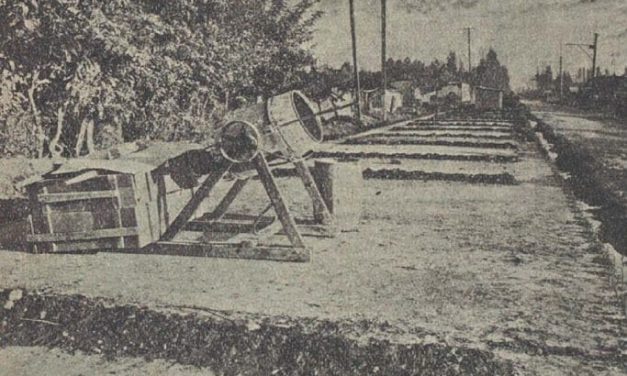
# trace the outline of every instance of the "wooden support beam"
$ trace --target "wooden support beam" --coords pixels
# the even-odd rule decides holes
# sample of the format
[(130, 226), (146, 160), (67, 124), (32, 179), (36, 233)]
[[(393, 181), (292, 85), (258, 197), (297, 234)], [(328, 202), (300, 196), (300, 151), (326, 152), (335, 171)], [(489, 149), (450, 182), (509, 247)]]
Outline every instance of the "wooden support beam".
[(36, 234), (31, 234), (27, 235), (27, 241), (36, 243), (55, 242), (59, 241), (63, 242), (65, 241), (86, 240), (102, 238), (114, 238), (128, 236), (134, 236), (139, 234), (138, 228), (132, 227), (134, 228), (118, 228), (94, 230), (87, 232), (58, 233)]
[(206, 257), (224, 258), (245, 259), (263, 260), (289, 262), (306, 262), (311, 260), (310, 251), (304, 247), (298, 247), (274, 245), (270, 246), (256, 246), (246, 242), (238, 244), (222, 242), (199, 243), (197, 242), (182, 242), (160, 241), (142, 251), (146, 253), (166, 255)]
[(237, 197), (237, 196), (247, 184), (250, 178), (236, 180), (235, 182), (225, 196), (218, 205), (217, 205), (212, 214), (212, 218), (217, 220), (222, 218), (226, 213), (228, 209), (233, 202)]
[(98, 171), (92, 170), (90, 170), (82, 173), (76, 176), (65, 181), (66, 186), (67, 185), (72, 185), (84, 182), (91, 179), (99, 176), (99, 175)]
[(48, 204), (51, 203), (59, 203), (73, 201), (90, 200), (104, 198), (114, 198), (118, 197), (119, 193), (115, 190), (109, 190), (105, 191), (88, 191), (82, 192), (60, 193), (47, 193), (39, 194), (38, 197), (39, 202)]
[[(184, 228), (187, 231), (207, 232), (218, 233), (252, 233), (254, 229), (254, 224), (253, 222), (255, 218), (252, 218), (248, 221), (239, 221), (220, 219), (222, 220), (194, 220), (189, 222)], [(256, 229), (261, 230), (267, 227), (273, 223), (275, 219), (272, 217), (265, 216), (260, 219)]]
[(262, 152), (253, 159), (253, 163), (259, 175), (261, 181), (269, 197), (286, 234), (293, 246), (299, 248), (305, 248), (305, 244), (302, 237), (296, 228), (296, 224), (275, 182), (267, 162)]
[(208, 195), (222, 177), (228, 172), (232, 165), (231, 163), (223, 163), (221, 164), (216, 164), (216, 169), (211, 172), (179, 214), (167, 229), (161, 238), (161, 240), (172, 240), (177, 233), (185, 226), (201, 203)]

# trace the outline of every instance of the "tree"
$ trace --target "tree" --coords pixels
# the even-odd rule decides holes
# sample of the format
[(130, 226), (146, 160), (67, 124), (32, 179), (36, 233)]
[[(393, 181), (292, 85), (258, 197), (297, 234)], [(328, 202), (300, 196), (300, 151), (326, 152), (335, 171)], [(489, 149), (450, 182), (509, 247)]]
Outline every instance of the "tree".
[(499, 89), (500, 89), (506, 92), (511, 92), (509, 74), (507, 68), (500, 64), (496, 52), (491, 48), (487, 53), (486, 57), (481, 59), (479, 65), (473, 69), (472, 76), (472, 82), (476, 85)]
[(555, 89), (552, 68), (549, 64), (543, 73), (536, 74), (535, 80), (536, 80), (538, 90), (542, 92), (547, 90), (551, 90)]
[[(113, 138), (98, 136), (108, 128), (114, 136), (128, 141), (140, 138), (171, 140), (184, 139), (200, 140), (210, 137), (213, 124), (236, 96), (270, 94), (302, 83), (302, 68), (311, 63), (311, 57), (301, 46), (311, 35), (312, 26), (321, 13), (311, 11), (317, 0), (301, 0), (290, 2), (279, 0), (112, 0), (105, 2), (89, 0), (15, 0), (0, 3), (0, 73), (3, 78), (0, 95), (10, 104), (0, 109), (0, 137), (9, 137), (22, 145), (21, 151), (29, 155), (77, 155), (95, 148), (95, 140)], [(26, 125), (30, 129), (20, 137), (4, 130), (21, 129)]]

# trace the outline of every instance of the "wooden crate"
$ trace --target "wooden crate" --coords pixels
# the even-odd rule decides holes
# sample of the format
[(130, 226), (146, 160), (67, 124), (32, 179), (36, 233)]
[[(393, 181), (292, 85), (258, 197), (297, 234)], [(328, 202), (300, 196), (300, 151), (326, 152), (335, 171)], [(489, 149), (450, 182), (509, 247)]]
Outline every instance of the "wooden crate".
[(31, 233), (27, 238), (35, 252), (77, 252), (118, 249), (139, 249), (157, 241), (193, 194), (193, 189), (181, 189), (166, 175), (151, 172), (127, 173), (114, 173), (96, 172), (92, 177), (74, 184), (68, 184), (84, 171), (79, 173), (54, 176), (35, 183), (27, 187), (31, 209), (30, 221)]

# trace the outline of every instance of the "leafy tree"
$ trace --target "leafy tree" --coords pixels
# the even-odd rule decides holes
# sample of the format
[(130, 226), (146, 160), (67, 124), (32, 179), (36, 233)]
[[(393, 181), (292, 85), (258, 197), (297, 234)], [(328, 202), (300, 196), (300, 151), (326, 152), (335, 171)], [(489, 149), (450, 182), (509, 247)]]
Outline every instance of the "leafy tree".
[(535, 79), (537, 84), (537, 88), (542, 92), (549, 90), (553, 90), (554, 86), (554, 81), (552, 69), (550, 65), (548, 65), (543, 73), (536, 74)]
[(239, 95), (268, 95), (301, 83), (303, 75), (302, 68), (311, 62), (311, 57), (300, 47), (311, 35), (312, 26), (321, 13), (311, 11), (317, 0), (300, 0), (293, 2), (278, 0), (112, 0), (105, 2), (90, 0), (8, 0), (0, 3), (0, 73), (2, 80), (0, 91), (4, 105), (0, 111), (0, 138), (12, 141), (3, 144), (3, 152), (43, 156), (49, 154), (79, 155), (96, 147), (94, 140), (108, 143), (141, 138), (172, 140), (181, 139), (202, 139), (211, 135), (212, 125)]
[(507, 92), (511, 91), (510, 86), (510, 81), (508, 71), (506, 67), (500, 64), (496, 53), (492, 48), (487, 53), (486, 57), (481, 59), (479, 65), (472, 71), (473, 83), (476, 85), (494, 88), (503, 90)]

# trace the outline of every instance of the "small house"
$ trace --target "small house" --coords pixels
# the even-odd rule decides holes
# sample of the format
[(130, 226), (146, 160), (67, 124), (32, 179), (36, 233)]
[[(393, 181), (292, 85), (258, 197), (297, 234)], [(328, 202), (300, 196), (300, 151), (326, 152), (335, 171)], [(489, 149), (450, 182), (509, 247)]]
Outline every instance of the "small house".
[(460, 82), (451, 82), (438, 90), (437, 96), (442, 99), (447, 98), (454, 97), (462, 102), (461, 103), (467, 104), (472, 103), (472, 92), (471, 87), (468, 83)]
[(385, 108), (386, 112), (392, 113), (395, 112), (402, 107), (403, 103), (403, 96), (401, 92), (396, 90), (389, 89), (385, 91), (385, 105), (382, 104), (383, 100), (382, 89), (376, 89), (374, 90), (365, 92), (369, 109), (372, 111), (381, 111), (382, 108)]
[(413, 82), (409, 80), (401, 80), (397, 81), (394, 81), (389, 84), (392, 89), (397, 91), (401, 93), (403, 97), (403, 101), (402, 105), (405, 107), (410, 107), (414, 106), (416, 99), (414, 91), (414, 86), (415, 86)]
[(503, 90), (498, 89), (494, 88), (490, 88), (481, 86), (477, 86), (474, 91), (475, 93), (475, 105), (477, 109), (484, 110), (501, 110), (503, 107)]

